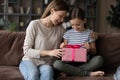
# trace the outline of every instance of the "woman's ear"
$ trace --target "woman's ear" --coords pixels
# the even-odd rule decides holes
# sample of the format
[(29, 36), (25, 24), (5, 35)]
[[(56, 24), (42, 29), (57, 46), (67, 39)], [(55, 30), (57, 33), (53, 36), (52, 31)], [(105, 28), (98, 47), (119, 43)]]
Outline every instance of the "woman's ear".
[(52, 15), (55, 11), (55, 10), (53, 7), (50, 11)]

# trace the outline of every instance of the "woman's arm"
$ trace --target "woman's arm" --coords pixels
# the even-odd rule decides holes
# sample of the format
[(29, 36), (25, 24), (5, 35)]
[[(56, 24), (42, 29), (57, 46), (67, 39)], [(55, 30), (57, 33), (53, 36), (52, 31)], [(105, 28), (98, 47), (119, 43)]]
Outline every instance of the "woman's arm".
[(90, 35), (90, 37), (96, 40), (98, 37), (98, 33), (95, 32), (91, 32)]
[(26, 31), (26, 36), (25, 37), (24, 44), (23, 48), (24, 54), (25, 55), (31, 58), (40, 58), (40, 56), (54, 56), (59, 58), (60, 56), (61, 58), (62, 50), (61, 49), (47, 50), (43, 50), (35, 49), (32, 47), (36, 44), (34, 43), (35, 41), (36, 36), (37, 32), (37, 29), (34, 27), (36, 27), (36, 23), (32, 21), (32, 23), (31, 21)]
[(24, 55), (29, 57), (32, 58), (40, 58), (40, 50), (39, 49), (35, 49), (32, 47), (36, 44), (34, 43), (35, 41), (37, 30), (35, 29), (36, 25), (36, 22), (35, 21), (31, 21), (26, 30), (26, 34), (23, 47)]
[(40, 51), (40, 56), (54, 56), (58, 58), (60, 58), (62, 55), (62, 49), (53, 49), (55, 50), (51, 50), (47, 51), (47, 50)]

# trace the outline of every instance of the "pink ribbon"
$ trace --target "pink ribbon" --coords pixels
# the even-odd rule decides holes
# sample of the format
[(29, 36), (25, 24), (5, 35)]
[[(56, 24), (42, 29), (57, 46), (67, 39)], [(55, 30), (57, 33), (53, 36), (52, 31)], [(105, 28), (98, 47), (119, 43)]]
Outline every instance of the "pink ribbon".
[(65, 47), (70, 48), (72, 48), (72, 61), (75, 61), (75, 48), (80, 48), (82, 46), (78, 45), (68, 45)]

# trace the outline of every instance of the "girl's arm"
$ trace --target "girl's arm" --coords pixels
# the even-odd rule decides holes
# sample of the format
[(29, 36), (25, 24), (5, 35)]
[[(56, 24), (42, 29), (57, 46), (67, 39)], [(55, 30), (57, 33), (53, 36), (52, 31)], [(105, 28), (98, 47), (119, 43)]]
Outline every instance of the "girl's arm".
[(91, 43), (86, 42), (85, 44), (84, 42), (84, 46), (88, 51), (89, 52), (93, 54), (96, 54), (96, 47), (95, 42), (91, 42)]
[(67, 47), (65, 46), (69, 43), (68, 42), (67, 40), (63, 40), (65, 41), (61, 43), (60, 48), (62, 48)]

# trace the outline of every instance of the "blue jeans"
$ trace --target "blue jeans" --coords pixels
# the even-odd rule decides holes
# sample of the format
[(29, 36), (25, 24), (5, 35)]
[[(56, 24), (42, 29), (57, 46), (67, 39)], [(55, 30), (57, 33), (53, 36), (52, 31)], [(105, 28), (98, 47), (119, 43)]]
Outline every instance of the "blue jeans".
[(32, 61), (24, 60), (23, 62), (22, 60), (19, 66), (20, 71), (22, 74), (25, 80), (53, 80), (53, 70), (52, 66), (48, 65), (44, 65), (36, 66)]

